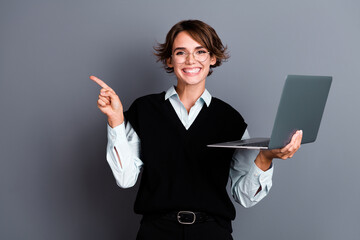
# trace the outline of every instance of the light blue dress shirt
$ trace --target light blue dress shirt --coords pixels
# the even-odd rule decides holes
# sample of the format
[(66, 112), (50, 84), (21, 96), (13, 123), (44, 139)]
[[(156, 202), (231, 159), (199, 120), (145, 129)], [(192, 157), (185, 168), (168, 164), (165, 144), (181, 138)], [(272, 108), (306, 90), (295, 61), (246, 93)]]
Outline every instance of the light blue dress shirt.
[[(257, 150), (237, 149), (233, 156), (230, 169), (231, 193), (236, 201), (246, 208), (253, 206), (267, 195), (272, 185), (273, 165), (266, 172), (259, 169), (254, 162), (259, 151)], [(107, 161), (110, 166), (118, 186), (122, 188), (128, 188), (133, 186), (136, 182), (143, 163), (140, 158), (140, 139), (129, 122), (128, 122), (112, 128), (108, 125)], [(205, 103), (208, 107), (211, 103), (212, 96), (206, 89), (188, 113), (186, 109), (180, 100), (174, 86), (165, 93), (165, 100), (169, 99), (170, 102), (185, 128), (188, 129), (194, 121)], [(241, 139), (250, 138), (247, 129)], [(257, 192), (261, 186), (261, 191)]]

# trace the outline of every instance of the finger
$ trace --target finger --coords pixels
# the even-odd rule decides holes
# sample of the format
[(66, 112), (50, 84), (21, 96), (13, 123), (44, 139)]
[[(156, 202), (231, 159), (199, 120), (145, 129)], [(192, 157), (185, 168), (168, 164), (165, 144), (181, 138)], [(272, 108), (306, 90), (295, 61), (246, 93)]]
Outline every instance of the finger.
[(292, 135), (291, 143), (294, 144), (295, 144), (300, 134), (300, 130), (297, 130), (293, 136)]
[(290, 152), (288, 152), (281, 157), (281, 159), (285, 160), (291, 158), (292, 158), (296, 151), (297, 150)]
[(113, 100), (116, 101), (118, 98), (117, 94), (112, 90), (102, 90), (100, 93), (101, 96), (105, 97), (109, 97), (111, 99), (109, 100)]
[(294, 154), (300, 147), (302, 139), (302, 132), (300, 129), (300, 132), (299, 130), (293, 146), (293, 150), (292, 148), (291, 150)]
[(284, 154), (289, 151), (289, 150), (292, 146), (292, 139), (290, 143), (289, 143), (284, 147), (280, 149), (280, 153)]
[(301, 142), (301, 138), (300, 133), (296, 140), (294, 144), (294, 150), (297, 151), (300, 146)]
[(98, 102), (98, 106), (102, 107), (106, 107), (106, 104), (100, 99), (98, 99), (97, 104)]
[(294, 150), (294, 146), (296, 142), (297, 138), (299, 135), (299, 131), (296, 131), (294, 135), (293, 135), (289, 144), (285, 146), (282, 150), (282, 153), (289, 152), (293, 151)]
[(295, 134), (292, 136), (292, 137), (291, 141), (284, 147), (282, 148), (280, 152), (283, 154), (284, 154), (289, 151), (289, 150), (292, 146), (293, 142), (293, 138)]
[(302, 130), (298, 131), (298, 136), (297, 136), (294, 144), (293, 147), (292, 146), (289, 150), (289, 156), (287, 157), (292, 158), (295, 153), (297, 152), (301, 145), (302, 135), (302, 131), (300, 131)]
[(105, 82), (98, 78), (92, 75), (93, 76), (88, 77), (103, 88), (107, 89), (111, 89), (112, 90)]
[(111, 93), (116, 95), (115, 91), (111, 89), (107, 89), (103, 88), (100, 90), (100, 94), (104, 96), (107, 96)]
[(99, 94), (99, 99), (101, 99), (105, 104), (109, 105), (110, 103), (110, 99), (107, 98), (109, 97), (104, 97), (100, 95)]
[(303, 136), (303, 132), (301, 129), (300, 132), (298, 139), (299, 148), (300, 148)]
[(108, 101), (112, 101), (111, 100), (110, 96), (106, 96), (106, 94), (104, 94), (100, 93), (99, 96), (100, 98), (100, 96), (107, 99)]

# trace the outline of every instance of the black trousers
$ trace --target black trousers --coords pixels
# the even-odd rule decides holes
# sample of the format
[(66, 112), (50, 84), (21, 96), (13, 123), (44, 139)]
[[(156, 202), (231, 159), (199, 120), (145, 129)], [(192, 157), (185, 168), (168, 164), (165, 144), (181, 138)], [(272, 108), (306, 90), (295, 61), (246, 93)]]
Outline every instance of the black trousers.
[(137, 236), (136, 240), (233, 240), (231, 235), (231, 231), (227, 228), (221, 225), (216, 221), (208, 221), (204, 222), (196, 223), (189, 225), (180, 224), (179, 222), (166, 219), (162, 218), (149, 218), (143, 217)]

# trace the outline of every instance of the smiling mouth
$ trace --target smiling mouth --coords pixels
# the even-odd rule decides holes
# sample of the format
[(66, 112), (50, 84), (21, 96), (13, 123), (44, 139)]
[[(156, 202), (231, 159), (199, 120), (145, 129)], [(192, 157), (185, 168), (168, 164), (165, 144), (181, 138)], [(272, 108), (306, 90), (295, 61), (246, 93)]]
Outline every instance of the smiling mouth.
[(184, 71), (182, 72), (189, 73), (196, 73), (200, 72), (201, 68), (186, 68), (182, 69)]

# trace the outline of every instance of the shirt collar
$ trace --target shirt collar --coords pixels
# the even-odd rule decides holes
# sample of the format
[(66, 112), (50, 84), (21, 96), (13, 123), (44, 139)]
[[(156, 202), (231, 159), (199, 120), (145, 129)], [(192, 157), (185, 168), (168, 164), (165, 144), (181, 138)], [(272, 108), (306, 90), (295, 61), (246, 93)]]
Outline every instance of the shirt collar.
[[(202, 99), (206, 104), (208, 108), (211, 102), (212, 97), (210, 93), (209, 93), (206, 88), (203, 93), (199, 98), (199, 99), (197, 100)], [(171, 86), (166, 92), (165, 96), (165, 100), (166, 100), (171, 97), (176, 96), (179, 98), (174, 86)]]

